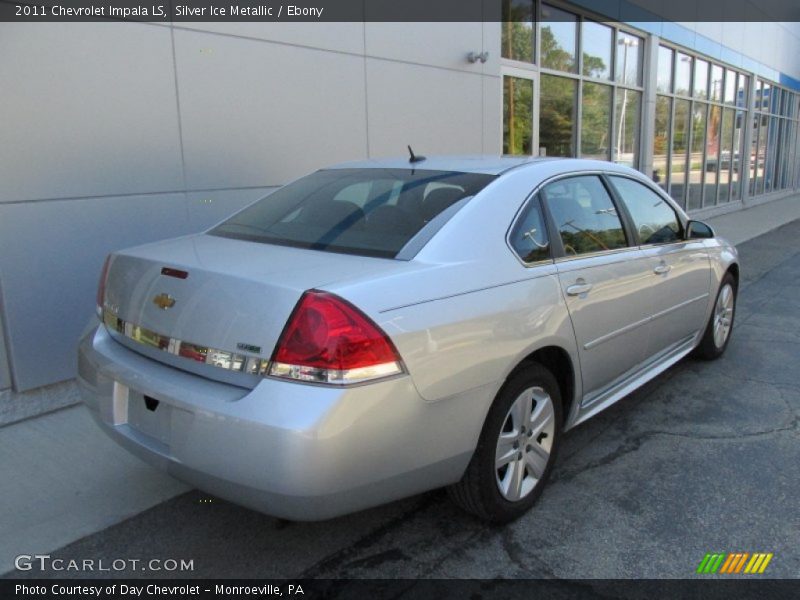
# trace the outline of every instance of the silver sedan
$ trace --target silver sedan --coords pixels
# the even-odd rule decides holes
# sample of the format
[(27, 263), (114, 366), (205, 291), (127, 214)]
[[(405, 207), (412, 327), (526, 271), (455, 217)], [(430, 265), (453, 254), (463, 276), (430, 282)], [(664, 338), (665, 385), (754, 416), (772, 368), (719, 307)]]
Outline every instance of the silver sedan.
[(725, 351), (733, 325), (739, 270), (736, 249), (701, 222), (690, 220), (674, 202), (640, 173), (611, 163), (585, 160), (472, 157), (421, 158), (357, 162), (324, 169), (286, 185), (206, 232), (116, 252), (107, 258), (98, 288), (97, 317), (79, 346), (79, 380), (86, 405), (104, 431), (134, 454), (209, 493), (276, 516), (296, 520), (324, 519), (447, 485), (456, 504), (486, 520), (504, 522), (523, 514), (539, 496), (555, 461), (563, 432), (601, 411), (687, 355), (713, 360)]

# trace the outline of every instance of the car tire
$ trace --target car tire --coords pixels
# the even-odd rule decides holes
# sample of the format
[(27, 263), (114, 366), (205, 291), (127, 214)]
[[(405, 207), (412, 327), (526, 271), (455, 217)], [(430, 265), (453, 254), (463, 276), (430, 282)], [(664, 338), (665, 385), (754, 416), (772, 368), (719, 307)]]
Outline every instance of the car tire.
[(504, 523), (518, 518), (532, 506), (541, 493), (552, 469), (560, 443), (562, 424), (562, 403), (558, 384), (552, 373), (538, 363), (528, 363), (513, 372), (497, 395), (488, 413), (474, 454), (461, 480), (448, 488), (449, 495), (458, 506), (484, 520), (495, 523)]
[(738, 286), (736, 280), (729, 271), (723, 278), (717, 293), (713, 309), (702, 338), (694, 353), (695, 357), (705, 360), (713, 360), (719, 358), (724, 352), (727, 347), (732, 333), (734, 321)]

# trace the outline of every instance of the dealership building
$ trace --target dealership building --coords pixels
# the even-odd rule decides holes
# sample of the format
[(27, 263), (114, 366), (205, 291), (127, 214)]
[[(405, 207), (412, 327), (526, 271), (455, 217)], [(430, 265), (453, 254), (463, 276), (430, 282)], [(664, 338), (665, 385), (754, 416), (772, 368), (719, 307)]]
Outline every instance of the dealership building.
[(25, 416), (73, 401), (77, 340), (94, 310), (96, 286), (103, 259), (111, 251), (154, 240), (201, 231), (241, 207), (302, 174), (339, 161), (404, 154), (407, 143), (419, 154), (520, 154), (592, 157), (630, 165), (648, 175), (691, 214), (701, 218), (796, 194), (800, 185), (800, 22), (777, 22), (752, 2), (752, 22), (670, 22), (624, 0), (574, 3), (504, 0), (502, 22), (177, 23), (0, 23), (0, 96), (5, 113), (0, 125), (0, 417)]

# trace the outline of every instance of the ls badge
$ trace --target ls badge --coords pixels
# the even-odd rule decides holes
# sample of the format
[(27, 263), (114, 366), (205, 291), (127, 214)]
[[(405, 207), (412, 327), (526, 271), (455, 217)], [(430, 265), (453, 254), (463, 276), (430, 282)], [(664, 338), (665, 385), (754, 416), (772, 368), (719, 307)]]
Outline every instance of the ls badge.
[(166, 310), (171, 307), (175, 305), (176, 300), (168, 294), (163, 293), (156, 295), (153, 299), (153, 303), (161, 309)]

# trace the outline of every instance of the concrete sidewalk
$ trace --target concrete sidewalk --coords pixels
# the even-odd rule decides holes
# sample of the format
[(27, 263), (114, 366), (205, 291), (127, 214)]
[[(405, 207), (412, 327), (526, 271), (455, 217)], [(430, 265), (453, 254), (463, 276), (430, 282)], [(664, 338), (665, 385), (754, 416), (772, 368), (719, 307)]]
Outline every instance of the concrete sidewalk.
[[(82, 406), (73, 406), (0, 427), (0, 481), (4, 482), (0, 511), (0, 574), (12, 570), (14, 556), (21, 554), (47, 553), (120, 522), (183, 492), (188, 488), (136, 459), (112, 442), (98, 429)], [(706, 220), (718, 234), (738, 244), (800, 218), (800, 196), (796, 195)]]

